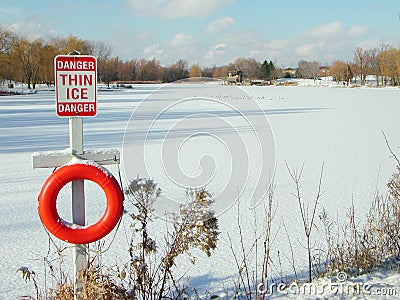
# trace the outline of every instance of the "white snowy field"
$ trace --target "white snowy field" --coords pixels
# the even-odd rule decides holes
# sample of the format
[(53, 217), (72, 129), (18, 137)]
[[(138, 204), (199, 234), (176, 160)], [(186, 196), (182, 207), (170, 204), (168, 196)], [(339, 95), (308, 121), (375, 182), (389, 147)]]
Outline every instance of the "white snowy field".
[[(167, 174), (156, 164), (164, 154), (159, 154), (166, 145), (182, 152), (177, 163), (187, 177), (195, 177), (203, 172), (207, 175), (207, 166), (215, 167), (205, 181), (211, 193), (219, 193), (221, 188), (229, 185), (220, 170), (230, 171), (230, 160), (226, 158), (237, 149), (231, 143), (238, 131), (245, 136), (244, 147), (251, 153), (248, 163), (250, 176), (260, 174), (259, 161), (267, 161), (269, 152), (258, 152), (250, 135), (262, 127), (249, 130), (239, 121), (246, 115), (266, 114), (274, 134), (276, 165), (273, 231), (276, 236), (272, 245), (272, 257), (271, 276), (290, 275), (294, 272), (285, 256), (289, 254), (288, 240), (282, 226), (283, 221), (288, 229), (295, 250), (297, 270), (305, 271), (306, 253), (302, 241), (303, 233), (296, 200), (292, 195), (295, 190), (285, 165), (298, 170), (304, 165), (302, 188), (306, 200), (316, 196), (320, 169), (324, 163), (322, 188), (325, 193), (321, 200), (318, 212), (324, 207), (335, 218), (343, 219), (353, 199), (358, 220), (362, 222), (376, 192), (386, 192), (385, 185), (395, 168), (395, 161), (390, 156), (382, 132), (386, 134), (394, 152), (400, 145), (400, 135), (397, 124), (400, 107), (400, 89), (304, 87), (242, 87), (251, 97), (244, 99), (227, 99), (223, 107), (213, 107), (209, 120), (204, 112), (209, 113), (209, 102), (201, 100), (195, 105), (188, 101), (156, 122), (151, 122), (160, 109), (151, 95), (146, 101), (154, 101), (154, 105), (139, 108), (143, 99), (160, 86), (154, 85), (136, 85), (133, 89), (99, 92), (98, 99), (99, 110), (96, 117), (84, 119), (84, 149), (117, 148), (124, 152), (123, 157), (135, 156), (137, 152), (129, 152), (123, 147), (124, 131), (133, 112), (134, 126), (128, 128), (135, 147), (143, 146), (143, 136), (149, 139), (146, 148), (147, 175), (155, 179), (168, 196), (180, 198), (183, 193), (171, 188), (168, 184), (174, 174)], [(34, 294), (33, 283), (25, 284), (17, 270), (23, 265), (37, 272), (39, 282), (43, 282), (44, 261), (49, 245), (48, 237), (37, 215), (37, 196), (44, 181), (51, 173), (52, 169), (31, 169), (31, 154), (37, 151), (63, 150), (69, 146), (68, 119), (58, 118), (55, 113), (54, 92), (40, 91), (36, 94), (0, 97), (0, 245), (0, 299), (15, 299), (27, 293)], [(217, 249), (210, 258), (195, 251), (196, 265), (192, 266), (185, 258), (178, 262), (177, 273), (187, 272), (190, 285), (203, 293), (209, 292), (221, 293), (230, 289), (237, 274), (227, 235), (238, 237), (236, 204), (219, 211), (220, 237)], [(126, 235), (129, 220), (124, 218), (109, 251), (105, 255), (105, 261), (112, 263), (126, 258), (128, 247)], [(88, 184), (87, 208), (88, 222), (94, 222), (104, 208), (104, 199), (98, 203), (99, 188)], [(254, 213), (245, 205), (241, 205), (241, 219), (246, 244), (250, 247), (254, 239)], [(142, 176), (144, 171), (129, 164), (122, 161), (123, 177)], [(59, 206), (63, 216), (67, 216), (70, 203), (67, 187), (60, 195)], [(241, 104), (242, 111), (228, 111), (237, 107), (236, 101), (253, 102), (260, 106), (260, 111), (246, 110), (246, 104)], [(258, 214), (257, 227), (262, 228), (263, 204), (255, 207)], [(132, 132), (136, 128), (146, 131), (149, 121), (152, 125), (149, 136)], [(161, 134), (172, 125), (182, 126), (172, 134)], [(396, 284), (398, 275), (390, 273), (387, 277), (391, 286)], [(72, 262), (72, 250), (64, 253), (67, 266)], [(161, 239), (164, 226), (160, 222), (155, 235)], [(247, 189), (241, 195), (240, 202), (248, 204), (251, 199), (246, 199)], [(321, 231), (315, 233), (315, 243), (321, 242)], [(117, 166), (107, 166), (109, 170), (118, 176)], [(209, 164), (201, 159), (204, 155), (215, 160)], [(236, 198), (235, 185), (228, 190)], [(250, 177), (245, 189), (253, 187)], [(376, 278), (365, 277), (373, 284)], [(207, 127), (212, 138), (207, 140)], [(279, 250), (282, 261), (277, 263)], [(173, 96), (175, 91), (166, 90)], [(263, 125), (256, 122), (255, 127)], [(189, 122), (179, 123), (182, 119)]]

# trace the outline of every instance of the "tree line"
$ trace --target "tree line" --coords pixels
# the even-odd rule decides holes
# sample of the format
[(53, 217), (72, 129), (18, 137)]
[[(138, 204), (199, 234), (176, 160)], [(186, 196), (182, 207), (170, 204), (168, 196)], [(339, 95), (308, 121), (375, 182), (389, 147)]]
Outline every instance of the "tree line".
[[(337, 60), (332, 63), (328, 70), (327, 75), (332, 76), (334, 80), (348, 83), (357, 78), (357, 84), (365, 85), (367, 80), (367, 76), (372, 75), (377, 86), (383, 86), (387, 85), (400, 86), (400, 50), (398, 47), (397, 49), (388, 44), (382, 44), (378, 47), (370, 49), (364, 49), (360, 47), (356, 47), (353, 54), (354, 59), (350, 62), (348, 62)], [(300, 61), (296, 73), (296, 77), (309, 78), (316, 78), (321, 75), (321, 69), (318, 62), (314, 62)]]
[[(32, 40), (18, 36), (11, 31), (0, 26), (0, 79), (6, 79), (26, 83), (29, 88), (35, 88), (35, 84), (42, 83), (52, 84), (54, 80), (54, 68), (53, 63), (55, 55), (67, 54), (75, 50), (83, 54), (96, 56), (98, 63), (98, 80), (107, 84), (114, 82), (170, 82), (191, 77), (203, 77), (226, 78), (229, 72), (241, 70), (247, 79), (262, 79), (268, 81), (283, 77), (318, 78), (321, 74), (321, 65), (315, 61), (299, 60), (295, 75), (287, 73), (282, 68), (277, 68), (273, 62), (265, 60), (261, 63), (253, 58), (239, 57), (229, 64), (222, 66), (214, 66), (202, 68), (197, 64), (190, 65), (187, 60), (180, 58), (176, 62), (163, 67), (157, 59), (133, 59), (125, 61), (113, 55), (111, 47), (101, 41), (87, 41), (74, 36), (62, 38), (54, 38), (48, 41), (37, 39)], [(353, 77), (359, 78), (362, 85), (366, 83), (367, 75), (375, 75), (377, 85), (400, 85), (400, 50), (383, 43), (379, 48), (365, 50), (359, 47), (354, 50), (354, 58), (353, 62), (334, 61), (325, 75), (330, 75), (337, 81), (350, 82)]]

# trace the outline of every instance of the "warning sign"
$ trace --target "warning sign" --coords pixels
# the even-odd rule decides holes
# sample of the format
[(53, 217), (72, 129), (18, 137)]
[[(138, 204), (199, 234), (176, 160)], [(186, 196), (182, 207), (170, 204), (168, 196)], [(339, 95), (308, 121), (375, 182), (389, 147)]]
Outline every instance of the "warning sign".
[(61, 117), (68, 117), (77, 116), (81, 117), (86, 116), (95, 116), (97, 112), (97, 61), (94, 56), (78, 55), (60, 55), (55, 57), (55, 75), (56, 95), (57, 115)]

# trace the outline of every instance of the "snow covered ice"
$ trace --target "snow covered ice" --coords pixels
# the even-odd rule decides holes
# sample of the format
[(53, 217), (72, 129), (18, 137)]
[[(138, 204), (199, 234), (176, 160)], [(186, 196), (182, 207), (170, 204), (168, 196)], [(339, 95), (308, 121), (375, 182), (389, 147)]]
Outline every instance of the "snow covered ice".
[[(284, 220), (295, 247), (298, 269), (306, 269), (306, 251), (295, 238), (302, 235), (301, 220), (295, 200), (291, 195), (294, 188), (286, 168), (286, 163), (292, 168), (300, 168), (304, 164), (302, 188), (306, 197), (315, 195), (321, 164), (325, 164), (322, 188), (325, 192), (320, 205), (326, 208), (331, 215), (344, 217), (353, 198), (359, 220), (363, 219), (377, 190), (381, 192), (387, 191), (385, 186), (396, 166), (387, 148), (382, 132), (387, 136), (390, 144), (396, 153), (400, 144), (400, 136), (397, 123), (400, 106), (400, 89), (305, 87), (242, 87), (261, 107), (267, 115), (274, 134), (276, 163), (275, 176), (276, 187), (275, 204), (276, 214), (272, 225), (277, 227)], [(33, 152), (59, 151), (69, 146), (68, 119), (58, 118), (55, 111), (54, 92), (40, 91), (35, 94), (0, 97), (0, 192), (0, 244), (0, 299), (14, 299), (27, 293), (34, 294), (32, 283), (25, 284), (17, 270), (24, 265), (40, 274), (43, 272), (43, 259), (48, 249), (48, 238), (37, 213), (37, 196), (43, 183), (52, 169), (32, 169), (31, 156)], [(124, 132), (131, 115), (147, 95), (159, 85), (137, 85), (128, 90), (99, 92), (97, 117), (84, 119), (84, 150), (114, 148), (122, 150)], [(210, 259), (199, 253), (193, 253), (196, 257), (196, 265), (192, 266), (188, 258), (179, 261), (180, 273), (189, 269), (190, 284), (201, 292), (222, 292), (232, 286), (232, 281), (236, 279), (236, 271), (226, 232), (237, 237), (236, 220), (236, 207), (234, 206), (219, 215), (221, 235), (216, 250)], [(198, 162), (203, 154), (201, 139), (195, 139), (190, 147), (182, 150), (190, 150), (194, 157), (188, 154), (183, 155), (180, 164), (187, 174), (197, 174)], [(88, 222), (94, 222), (105, 208), (94, 199), (102, 193), (97, 186), (87, 186), (87, 210)], [(106, 256), (111, 263), (127, 254), (127, 244), (121, 228)], [(244, 234), (249, 245), (253, 240), (253, 212), (244, 206), (241, 212)], [(175, 194), (176, 190), (162, 184), (169, 181), (160, 168), (149, 166), (150, 175), (166, 193)], [(277, 251), (289, 251), (284, 231), (280, 230), (272, 246), (272, 257), (276, 256)], [(157, 151), (162, 143), (174, 143), (175, 135), (166, 140), (155, 131), (150, 136), (149, 151)], [(185, 111), (171, 115), (159, 125), (163, 126), (189, 115), (199, 107), (186, 106)], [(60, 193), (59, 204), (61, 212), (67, 216), (70, 212), (70, 196), (64, 188)], [(220, 176), (207, 184), (211, 192), (225, 183)], [(143, 112), (137, 116), (138, 131), (152, 113)], [(283, 260), (282, 273), (291, 273), (289, 264)], [(206, 125), (211, 128), (219, 125), (218, 120), (214, 119)], [(234, 134), (224, 128), (220, 128), (225, 137)], [(116, 176), (117, 166), (106, 166)], [(398, 280), (395, 274), (388, 274), (389, 281)], [(224, 157), (216, 152), (210, 152), (215, 159)], [(72, 262), (72, 250), (64, 260)], [(222, 168), (228, 166), (230, 161), (221, 161)], [(232, 114), (232, 125), (239, 116)], [(377, 278), (365, 277), (372, 282)], [(123, 221), (122, 228), (128, 224)]]

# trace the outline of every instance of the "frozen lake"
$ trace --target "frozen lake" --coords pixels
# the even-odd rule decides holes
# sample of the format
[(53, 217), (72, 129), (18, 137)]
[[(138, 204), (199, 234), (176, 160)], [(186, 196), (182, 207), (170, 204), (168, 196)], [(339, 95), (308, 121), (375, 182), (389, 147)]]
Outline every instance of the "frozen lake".
[[(239, 189), (241, 203), (255, 203), (268, 181), (269, 170), (275, 170), (275, 194), (273, 230), (277, 235), (272, 246), (272, 260), (276, 258), (277, 252), (289, 254), (287, 237), (282, 227), (283, 221), (288, 229), (297, 254), (296, 263), (299, 270), (306, 266), (306, 251), (301, 245), (302, 228), (296, 200), (291, 194), (295, 191), (286, 167), (299, 169), (304, 165), (302, 187), (305, 199), (312, 199), (316, 195), (320, 170), (324, 162), (324, 170), (322, 188), (325, 193), (321, 200), (318, 213), (324, 206), (332, 216), (343, 219), (353, 198), (359, 222), (363, 220), (376, 191), (386, 192), (385, 185), (395, 168), (395, 161), (390, 156), (382, 132), (387, 136), (393, 151), (398, 152), (400, 136), (396, 123), (400, 109), (400, 89), (337, 88), (317, 87), (244, 87), (238, 92), (250, 97), (222, 99), (220, 94), (204, 94), (219, 101), (203, 99), (192, 100), (200, 94), (173, 97), (178, 92), (168, 87), (160, 91), (173, 96), (149, 96), (144, 104), (143, 99), (160, 86), (153, 85), (139, 85), (127, 90), (99, 92), (97, 117), (84, 119), (84, 149), (117, 148), (123, 151), (123, 178), (148, 175), (158, 181), (167, 198), (182, 197), (176, 187), (193, 186), (206, 184), (210, 191), (223, 199), (236, 199)], [(24, 265), (41, 274), (43, 270), (43, 258), (48, 252), (48, 237), (37, 215), (37, 196), (44, 181), (51, 173), (52, 169), (32, 169), (31, 156), (33, 152), (65, 149), (69, 146), (68, 120), (56, 117), (53, 92), (41, 91), (37, 94), (0, 97), (0, 192), (0, 245), (0, 299), (10, 299), (28, 293), (34, 294), (33, 285), (24, 283), (17, 269)], [(233, 285), (236, 269), (227, 236), (237, 237), (237, 210), (233, 200), (217, 210), (221, 232), (217, 250), (207, 259), (204, 254), (195, 252), (197, 263), (191, 267), (187, 259), (181, 259), (178, 272), (185, 272), (189, 266), (190, 284), (201, 291), (220, 291)], [(105, 255), (105, 261), (113, 262), (126, 257), (128, 248), (125, 233), (129, 221), (124, 219), (110, 250)], [(242, 205), (241, 219), (249, 248), (253, 240), (253, 211)], [(88, 196), (88, 219), (91, 223), (102, 212), (94, 197)], [(281, 266), (271, 266), (272, 275), (292, 273), (288, 261), (283, 258)], [(69, 199), (66, 190), (59, 204), (68, 213)], [(235, 168), (244, 156), (240, 149), (245, 150), (249, 159), (239, 169)], [(262, 227), (262, 204), (255, 207), (259, 214), (258, 229)], [(262, 122), (265, 113), (273, 132), (273, 140), (268, 134), (269, 126)], [(267, 134), (266, 141), (258, 144), (254, 132), (260, 135)], [(180, 172), (180, 177), (165, 172), (169, 167)], [(248, 171), (246, 182), (238, 174), (244, 170)], [(66, 251), (65, 261), (72, 261), (72, 254)], [(167, 150), (171, 153), (179, 152), (178, 156), (164, 156)], [(88, 189), (96, 195), (100, 192), (89, 185)], [(117, 168), (112, 166), (108, 169), (117, 176)], [(165, 158), (165, 170), (158, 163)], [(270, 161), (272, 148), (276, 159)], [(264, 171), (260, 162), (269, 166)], [(127, 132), (124, 146), (124, 132), (127, 127)], [(146, 163), (140, 166), (141, 156)], [(175, 165), (166, 165), (175, 159)], [(253, 181), (263, 179), (259, 185)], [(239, 144), (236, 137), (243, 137)], [(271, 148), (270, 140), (276, 145)]]

